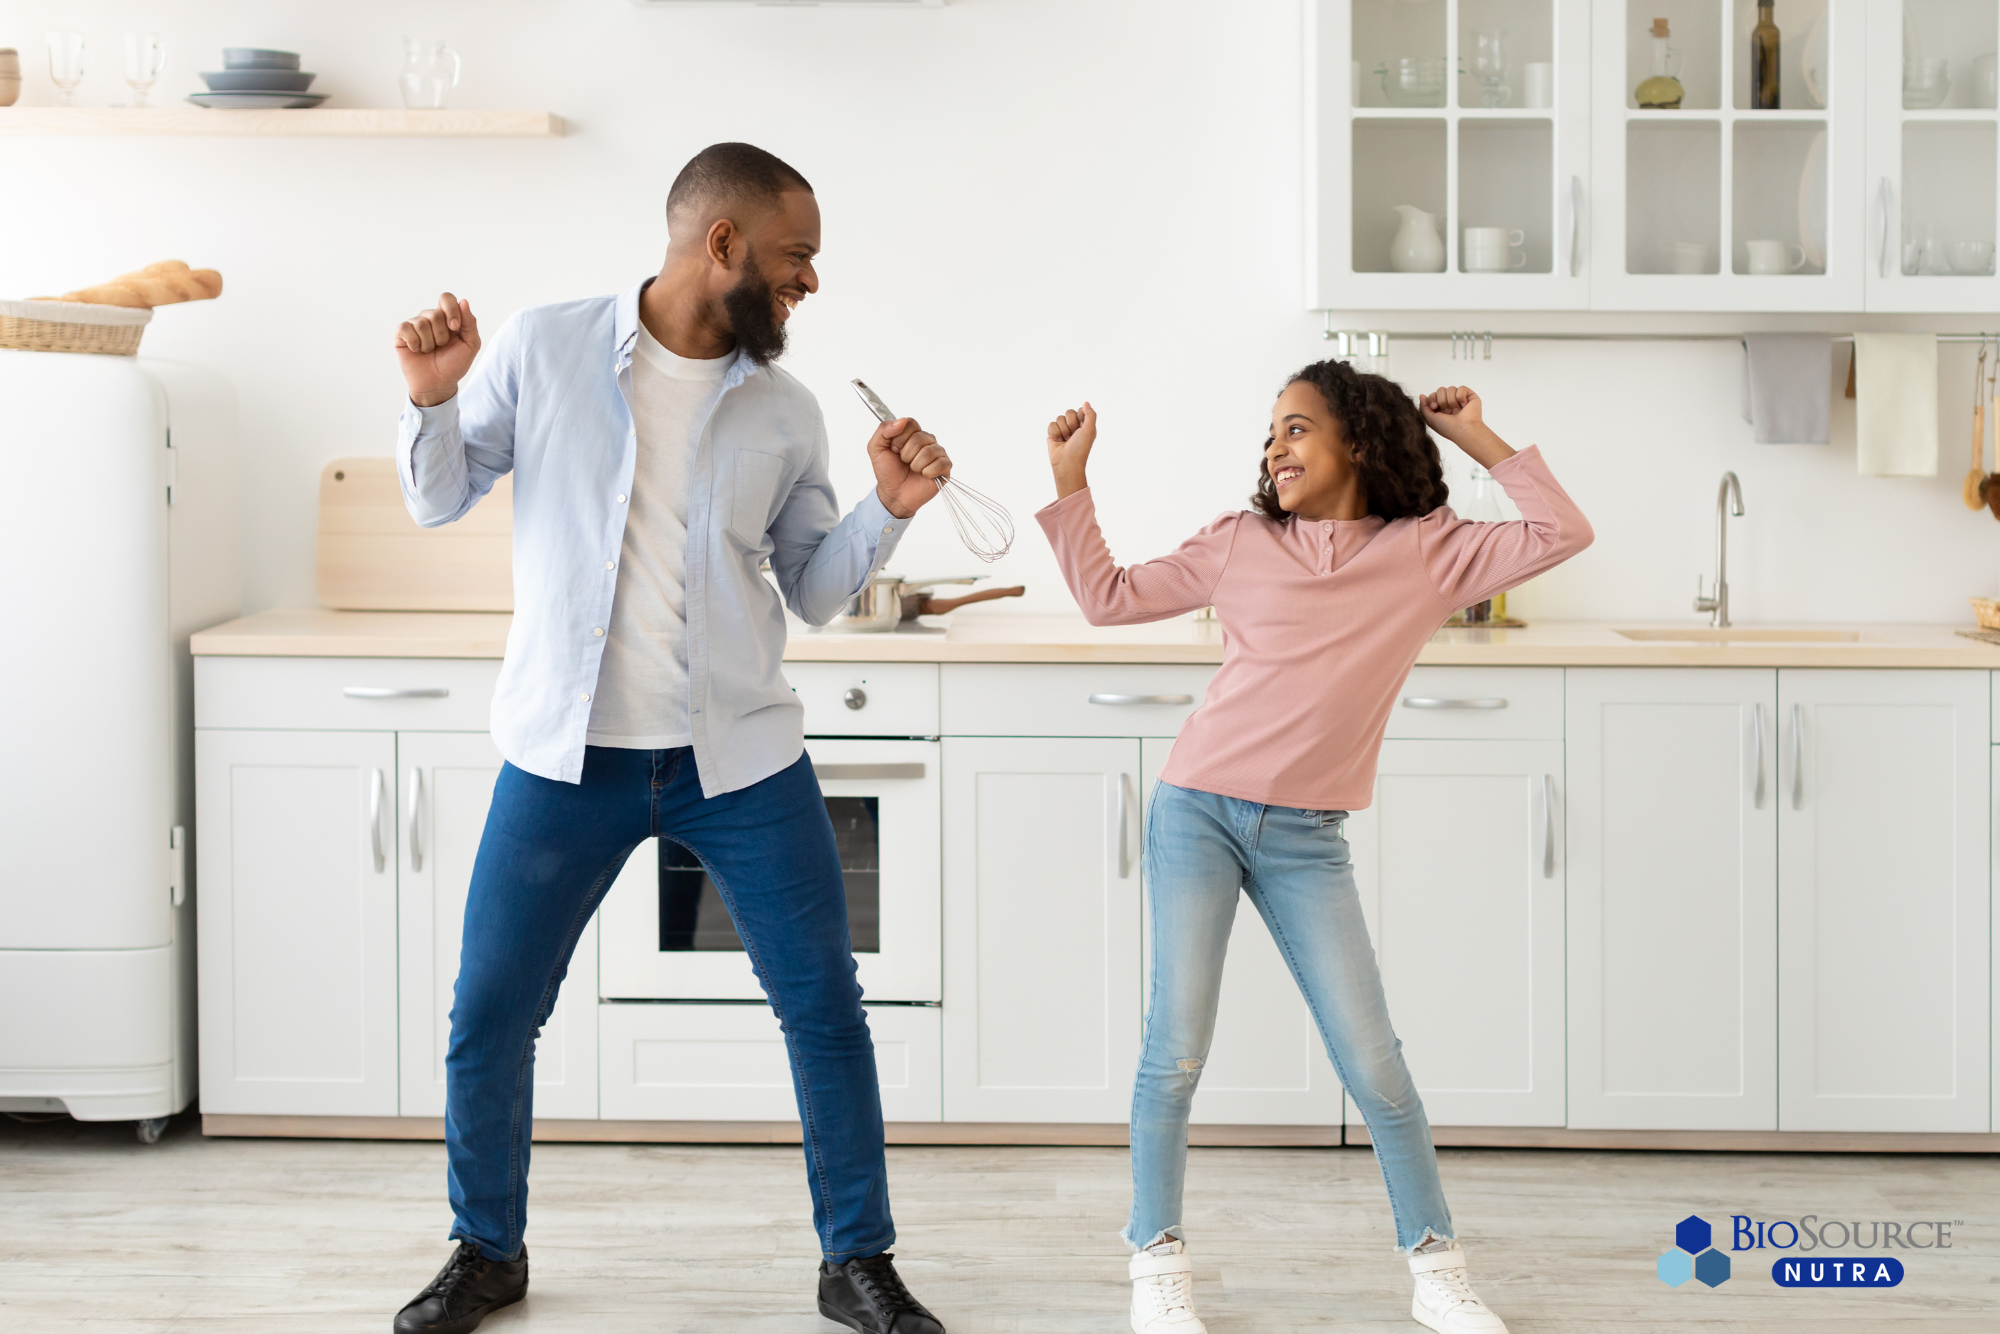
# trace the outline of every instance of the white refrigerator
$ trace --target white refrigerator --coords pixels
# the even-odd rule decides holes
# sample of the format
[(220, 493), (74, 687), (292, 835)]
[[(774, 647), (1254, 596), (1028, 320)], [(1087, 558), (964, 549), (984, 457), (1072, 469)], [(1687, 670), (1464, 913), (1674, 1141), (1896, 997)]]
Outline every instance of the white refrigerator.
[(236, 398), (226, 379), (198, 367), (129, 357), (0, 350), (0, 1112), (67, 1112), (81, 1120), (134, 1120), (149, 1143), (195, 1091), (192, 715), (189, 634), (239, 613), (241, 580)]

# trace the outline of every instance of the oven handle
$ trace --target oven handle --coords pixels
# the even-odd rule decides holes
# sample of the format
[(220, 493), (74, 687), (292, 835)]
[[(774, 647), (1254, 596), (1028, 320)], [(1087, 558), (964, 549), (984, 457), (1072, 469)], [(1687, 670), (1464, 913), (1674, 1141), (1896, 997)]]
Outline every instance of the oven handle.
[(823, 764), (815, 762), (813, 766), (816, 777), (823, 781), (921, 779), (926, 776), (927, 767), (923, 762), (907, 763), (877, 763)]

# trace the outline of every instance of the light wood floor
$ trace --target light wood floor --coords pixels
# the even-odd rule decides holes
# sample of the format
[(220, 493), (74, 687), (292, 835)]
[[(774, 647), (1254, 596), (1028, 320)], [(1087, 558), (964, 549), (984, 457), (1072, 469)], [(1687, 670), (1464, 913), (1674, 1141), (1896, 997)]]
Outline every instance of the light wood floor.
[[(1517, 1334), (1753, 1331), (1757, 1334), (2000, 1331), (2000, 1157), (1721, 1154), (1445, 1149), (1442, 1168), (1477, 1286)], [(447, 1254), (442, 1146), (429, 1143), (204, 1139), (186, 1116), (155, 1147), (136, 1144), (129, 1126), (0, 1123), (0, 1328), (9, 1334), (380, 1331)], [(813, 1243), (798, 1151), (789, 1147), (536, 1145), (529, 1236), (535, 1276), (529, 1300), (484, 1325), (493, 1334), (730, 1331), (734, 1334), (836, 1334), (812, 1312)], [(1115, 1334), (1125, 1328), (1121, 1227), (1129, 1196), (1126, 1156), (1119, 1148), (893, 1148), (890, 1154), (902, 1273), (955, 1334)], [(1411, 1332), (1408, 1275), (1395, 1254), (1384, 1190), (1369, 1149), (1196, 1149), (1190, 1168), (1188, 1216), (1201, 1310), (1215, 1334), (1287, 1334), (1308, 1330)], [(1950, 1252), (1901, 1252), (1909, 1277), (1891, 1292), (1783, 1291), (1746, 1255), (1723, 1287), (1667, 1289), (1652, 1274), (1679, 1218), (1698, 1212), (1719, 1224), (1734, 1212), (1771, 1217), (1958, 1219)]]

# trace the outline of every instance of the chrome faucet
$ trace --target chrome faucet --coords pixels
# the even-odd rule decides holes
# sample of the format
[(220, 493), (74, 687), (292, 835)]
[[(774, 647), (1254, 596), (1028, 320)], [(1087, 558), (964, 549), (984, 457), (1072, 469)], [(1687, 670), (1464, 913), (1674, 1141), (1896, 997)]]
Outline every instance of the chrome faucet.
[(1711, 625), (1720, 628), (1729, 628), (1729, 588), (1726, 574), (1727, 520), (1730, 516), (1743, 517), (1744, 509), (1739, 480), (1733, 471), (1726, 471), (1722, 478), (1717, 498), (1716, 521), (1716, 559), (1715, 588), (1712, 595), (1703, 595), (1701, 575), (1697, 579), (1697, 595), (1692, 606), (1697, 612), (1712, 612)]

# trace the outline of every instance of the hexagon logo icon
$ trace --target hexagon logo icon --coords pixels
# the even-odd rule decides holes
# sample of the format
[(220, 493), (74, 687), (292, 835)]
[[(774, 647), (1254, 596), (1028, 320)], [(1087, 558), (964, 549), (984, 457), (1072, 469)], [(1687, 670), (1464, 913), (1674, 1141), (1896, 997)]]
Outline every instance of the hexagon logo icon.
[(1671, 1287), (1681, 1287), (1692, 1278), (1713, 1289), (1731, 1277), (1731, 1264), (1728, 1256), (1712, 1247), (1713, 1234), (1711, 1225), (1698, 1215), (1690, 1215), (1675, 1225), (1676, 1247), (1656, 1258), (1656, 1274), (1661, 1281)]

